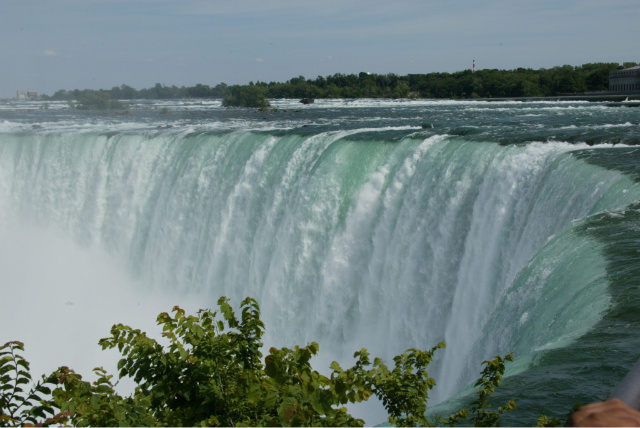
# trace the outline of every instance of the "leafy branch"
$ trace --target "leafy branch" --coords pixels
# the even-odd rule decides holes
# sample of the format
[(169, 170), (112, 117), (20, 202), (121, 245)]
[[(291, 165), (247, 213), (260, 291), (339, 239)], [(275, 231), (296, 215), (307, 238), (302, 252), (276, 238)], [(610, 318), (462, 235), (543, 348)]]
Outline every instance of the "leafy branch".
[(30, 365), (19, 352), (24, 352), (24, 343), (17, 341), (12, 341), (0, 346), (0, 426), (31, 426), (35, 425), (46, 426), (65, 422), (69, 415), (65, 413), (55, 413), (53, 404), (48, 397), (52, 390), (47, 386), (49, 382), (44, 378), (29, 388), (32, 383), (32, 378), (30, 372)]
[(319, 344), (312, 342), (303, 347), (271, 349), (263, 359), (261, 339), (265, 329), (257, 302), (250, 298), (243, 300), (239, 318), (226, 297), (218, 300), (218, 311), (201, 310), (192, 316), (176, 305), (170, 313), (162, 312), (156, 320), (169, 344), (162, 345), (142, 331), (120, 324), (112, 326), (110, 336), (99, 341), (102, 349), (117, 349), (122, 356), (117, 365), (120, 377), (131, 377), (137, 385), (132, 396), (124, 397), (117, 392), (113, 377), (100, 367), (93, 370), (98, 380), (89, 383), (68, 367), (61, 367), (26, 391), (31, 381), (28, 362), (19, 354), (25, 349), (21, 342), (9, 342), (0, 348), (0, 426), (67, 424), (78, 426), (363, 426), (365, 421), (352, 417), (344, 406), (350, 403), (358, 403), (376, 396), (387, 410), (390, 424), (404, 426), (458, 425), (468, 421), (479, 426), (498, 426), (501, 414), (514, 410), (516, 402), (510, 401), (493, 411), (489, 400), (502, 380), (506, 363), (513, 360), (512, 354), (485, 362), (481, 377), (477, 382), (477, 399), (471, 403), (471, 410), (464, 409), (447, 417), (430, 421), (426, 415), (429, 392), (437, 384), (426, 371), (437, 350), (446, 347), (443, 342), (428, 350), (410, 349), (394, 358), (392, 367), (379, 358), (371, 359), (366, 349), (356, 352), (354, 366), (344, 369), (334, 361), (328, 377), (311, 368), (311, 360), (319, 351)]

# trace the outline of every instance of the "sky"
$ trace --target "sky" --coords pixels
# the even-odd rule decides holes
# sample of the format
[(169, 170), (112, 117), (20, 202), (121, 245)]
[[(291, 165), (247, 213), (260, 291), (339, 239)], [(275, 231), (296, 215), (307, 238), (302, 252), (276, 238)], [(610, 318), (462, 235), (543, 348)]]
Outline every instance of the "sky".
[(368, 0), (0, 0), (0, 98), (16, 97), (16, 90), (28, 90), (49, 95), (60, 89), (107, 89), (125, 84), (141, 90), (158, 84), (182, 86), (228, 84), (246, 84), (251, 81), (284, 82), (298, 75), (313, 79), (319, 76), (365, 72), (405, 75), (412, 73), (453, 72), (471, 68), (473, 59), (478, 69), (548, 68), (567, 64), (576, 66), (593, 62), (640, 62), (640, 0), (400, 0), (372, 2)]

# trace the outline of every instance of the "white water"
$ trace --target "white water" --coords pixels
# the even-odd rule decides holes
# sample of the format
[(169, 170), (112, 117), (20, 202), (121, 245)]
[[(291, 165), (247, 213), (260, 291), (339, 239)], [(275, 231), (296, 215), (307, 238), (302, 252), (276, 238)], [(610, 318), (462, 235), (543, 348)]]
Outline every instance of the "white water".
[[(467, 366), (476, 367), (493, 352), (506, 353), (516, 344), (525, 354), (542, 346), (511, 333), (532, 318), (557, 315), (534, 307), (536, 300), (509, 313), (496, 311), (514, 285), (528, 282), (518, 275), (534, 260), (544, 264), (558, 257), (541, 252), (550, 239), (595, 210), (617, 209), (638, 198), (639, 188), (618, 173), (587, 165), (567, 153), (580, 147), (563, 143), (505, 147), (435, 136), (423, 140), (408, 138), (392, 144), (373, 137), (358, 141), (349, 139), (365, 131), (332, 131), (305, 137), (297, 135), (274, 136), (260, 133), (191, 134), (174, 132), (120, 133), (110, 137), (84, 133), (7, 135), (0, 147), (0, 194), (3, 301), (12, 301), (0, 320), (12, 328), (3, 330), (0, 340), (20, 339), (43, 358), (33, 358), (45, 372), (64, 362), (84, 373), (104, 361), (96, 343), (115, 321), (151, 329), (156, 314), (177, 304), (192, 308), (213, 306), (218, 297), (225, 294), (237, 305), (246, 295), (259, 299), (271, 344), (284, 347), (316, 340), (321, 344), (321, 368), (334, 358), (343, 361), (362, 346), (387, 359), (409, 347), (428, 348), (445, 339), (447, 346), (431, 373), (440, 382), (434, 399), (448, 398), (473, 377)], [(608, 301), (602, 280), (596, 284), (594, 304), (579, 310), (579, 329), (567, 322), (545, 339), (549, 342), (574, 338), (598, 320)], [(508, 339), (478, 344), (477, 339), (485, 336), (487, 323)]]

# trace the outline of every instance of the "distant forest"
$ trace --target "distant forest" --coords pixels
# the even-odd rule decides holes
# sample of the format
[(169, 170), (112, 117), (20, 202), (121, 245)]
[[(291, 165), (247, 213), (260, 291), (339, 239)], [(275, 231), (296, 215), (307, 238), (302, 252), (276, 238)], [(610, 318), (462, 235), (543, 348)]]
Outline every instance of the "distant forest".
[(537, 70), (521, 68), (510, 70), (484, 69), (473, 72), (469, 70), (451, 73), (410, 74), (405, 76), (393, 74), (375, 74), (362, 72), (358, 74), (336, 74), (307, 80), (304, 76), (295, 77), (284, 83), (272, 82), (251, 82), (247, 85), (228, 86), (224, 82), (213, 86), (198, 84), (192, 87), (167, 86), (157, 83), (152, 88), (137, 90), (125, 84), (108, 90), (59, 90), (51, 96), (42, 95), (44, 100), (78, 100), (96, 91), (115, 100), (144, 99), (207, 98), (224, 98), (231, 88), (252, 86), (266, 97), (274, 99), (287, 98), (444, 98), (452, 99), (471, 98), (532, 97), (578, 94), (608, 91), (609, 72), (638, 65), (628, 62), (621, 65), (617, 63), (591, 63), (580, 66), (567, 65)]

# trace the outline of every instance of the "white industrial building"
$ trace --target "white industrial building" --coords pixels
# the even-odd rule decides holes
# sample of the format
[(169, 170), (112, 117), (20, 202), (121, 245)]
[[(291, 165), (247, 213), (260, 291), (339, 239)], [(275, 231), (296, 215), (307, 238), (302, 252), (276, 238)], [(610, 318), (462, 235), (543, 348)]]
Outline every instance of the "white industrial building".
[(635, 66), (630, 68), (610, 72), (609, 77), (609, 92), (640, 92), (640, 66)]
[(38, 99), (38, 93), (33, 91), (17, 91), (17, 100), (28, 101), (33, 101)]

